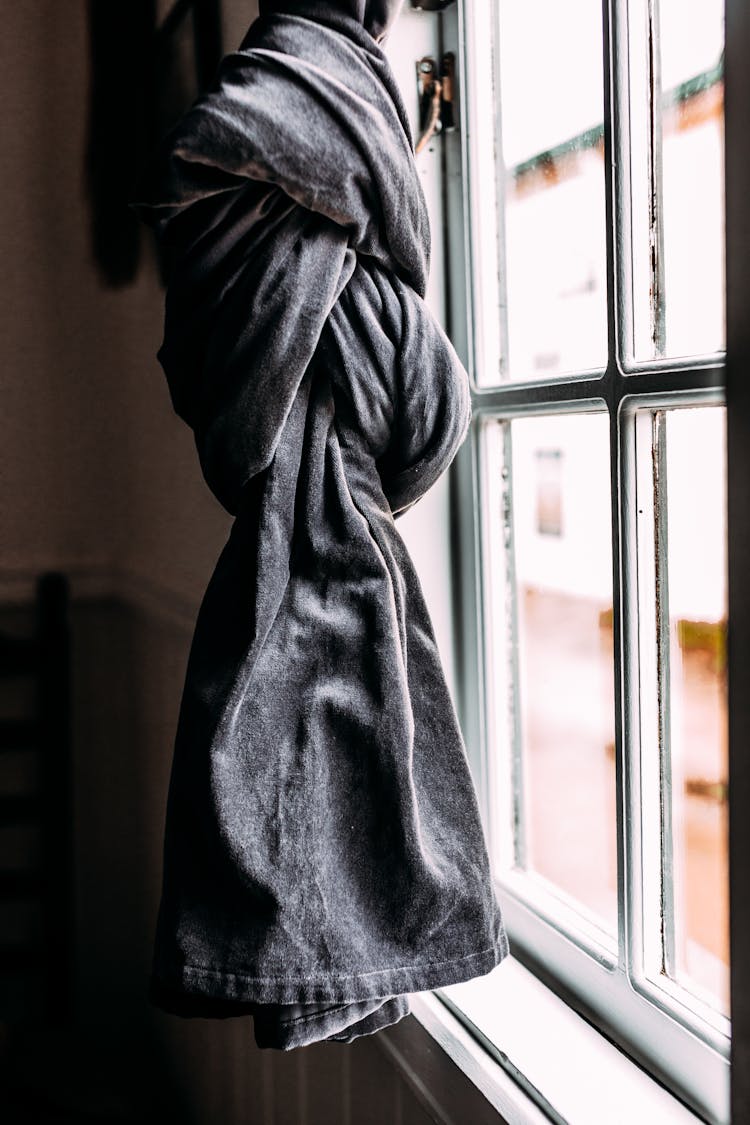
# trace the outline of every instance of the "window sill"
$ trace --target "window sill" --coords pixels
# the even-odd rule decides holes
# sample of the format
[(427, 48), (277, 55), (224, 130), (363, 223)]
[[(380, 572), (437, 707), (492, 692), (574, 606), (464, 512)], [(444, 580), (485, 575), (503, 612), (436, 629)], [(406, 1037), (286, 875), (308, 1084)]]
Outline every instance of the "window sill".
[[(416, 1018), (510, 1125), (540, 1125), (551, 1120), (576, 1125), (632, 1125), (632, 1121), (658, 1122), (662, 1125), (698, 1125), (700, 1119), (626, 1056), (511, 956), (506, 959), (491, 975), (437, 992), (414, 995), (411, 1008)], [(448, 1002), (463, 1014), (460, 1020), (448, 1006)]]

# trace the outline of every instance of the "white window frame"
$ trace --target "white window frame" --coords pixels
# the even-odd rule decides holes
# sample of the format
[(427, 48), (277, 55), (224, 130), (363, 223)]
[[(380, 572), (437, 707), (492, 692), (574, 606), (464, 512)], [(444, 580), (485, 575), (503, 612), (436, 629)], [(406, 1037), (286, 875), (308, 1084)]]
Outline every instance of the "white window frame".
[[(513, 953), (541, 979), (709, 1121), (729, 1121), (729, 1023), (685, 1000), (676, 987), (670, 995), (650, 983), (636, 954), (641, 944), (641, 834), (638, 828), (642, 804), (641, 771), (637, 768), (640, 723), (637, 692), (626, 687), (639, 682), (633, 444), (645, 417), (639, 410), (722, 402), (727, 375), (720, 357), (634, 364), (621, 342), (629, 338), (630, 272), (623, 249), (629, 245), (629, 190), (626, 44), (628, 40), (626, 5), (618, 0), (603, 0), (603, 19), (609, 359), (605, 372), (480, 388), (477, 371), (500, 370), (496, 311), (500, 297), (497, 266), (498, 208), (488, 185), (497, 183), (498, 98), (487, 97), (487, 90), (499, 89), (487, 28), (495, 17), (496, 0), (462, 0), (443, 16), (444, 46), (459, 49), (461, 133), (444, 138), (451, 334), (472, 375), (475, 420), (472, 433), (455, 466), (453, 511), (456, 527), (457, 620), (463, 628), (457, 685), (462, 724), (488, 823), (499, 820), (489, 815), (489, 773), (492, 768), (487, 652), (482, 633), (487, 588), (482, 575), (487, 549), (480, 513), (487, 484), (480, 433), (486, 417), (509, 419), (539, 413), (609, 409), (616, 457), (612, 458), (616, 723), (619, 912), (617, 949), (608, 945), (573, 912), (567, 917), (558, 904), (553, 911), (528, 880), (503, 873), (501, 893)], [(454, 989), (448, 1002), (486, 1037), (480, 1013)], [(502, 989), (502, 965), (488, 987)], [(729, 11), (728, 19), (739, 25), (747, 16)], [(730, 572), (730, 616), (735, 619)], [(727, 114), (727, 150), (733, 139)], [(733, 964), (738, 939), (733, 925)], [(732, 488), (730, 444), (730, 506)]]

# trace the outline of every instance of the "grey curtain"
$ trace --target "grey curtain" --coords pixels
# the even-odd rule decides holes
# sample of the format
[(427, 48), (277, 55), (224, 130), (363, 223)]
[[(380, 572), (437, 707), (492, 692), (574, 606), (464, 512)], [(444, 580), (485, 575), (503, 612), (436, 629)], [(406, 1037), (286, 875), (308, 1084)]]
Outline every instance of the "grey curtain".
[(395, 522), (444, 472), (466, 434), (470, 412), (467, 375), (424, 301), (429, 255), (428, 221), (404, 106), (380, 45), (398, 6), (386, 0), (265, 4), (238, 51), (226, 56), (215, 85), (167, 136), (152, 191), (139, 207), (172, 254), (161, 359), (177, 413), (192, 427), (205, 479), (219, 500), (236, 517), (199, 612), (185, 683), (168, 804), (163, 889), (154, 960), (153, 1000), (186, 1016), (254, 1013), (260, 1045), (288, 1047), (323, 1038), (349, 1039), (398, 1019), (408, 1010), (407, 994), (488, 973), (508, 952), (467, 761), (420, 586)]

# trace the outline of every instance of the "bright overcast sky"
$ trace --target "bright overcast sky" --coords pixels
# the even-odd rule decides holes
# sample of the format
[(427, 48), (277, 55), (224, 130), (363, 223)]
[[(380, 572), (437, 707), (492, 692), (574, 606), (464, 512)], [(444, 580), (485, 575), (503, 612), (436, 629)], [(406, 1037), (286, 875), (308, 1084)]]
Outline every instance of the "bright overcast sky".
[[(503, 107), (503, 145), (507, 165), (513, 165), (561, 142), (602, 121), (601, 0), (501, 0), (501, 33), (500, 54)], [(668, 89), (716, 64), (723, 46), (723, 0), (660, 0), (663, 89)], [(638, 0), (630, 5), (634, 18), (639, 18), (641, 6)]]

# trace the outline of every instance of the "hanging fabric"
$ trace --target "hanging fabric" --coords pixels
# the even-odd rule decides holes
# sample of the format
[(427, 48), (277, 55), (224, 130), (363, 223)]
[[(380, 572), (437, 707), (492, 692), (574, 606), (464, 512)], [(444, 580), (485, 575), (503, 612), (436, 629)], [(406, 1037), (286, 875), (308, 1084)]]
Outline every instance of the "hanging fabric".
[(468, 430), (470, 407), (467, 374), (424, 301), (429, 255), (428, 220), (402, 99), (379, 43), (400, 6), (392, 0), (268, 0), (238, 51), (225, 57), (215, 85), (167, 136), (153, 191), (139, 209), (159, 233), (174, 263), (167, 292), (164, 341), (159, 353), (176, 411), (193, 429), (204, 477), (220, 502), (236, 517), (199, 611), (186, 677), (168, 801), (162, 898), (157, 930), (152, 997), (161, 1006), (184, 1015), (253, 1015), (259, 1045), (289, 1048), (324, 1037), (347, 1040), (394, 1022), (408, 1011), (407, 994), (485, 974), (508, 952), (464, 748), (422, 593), (394, 519), (416, 502), (447, 468)]

